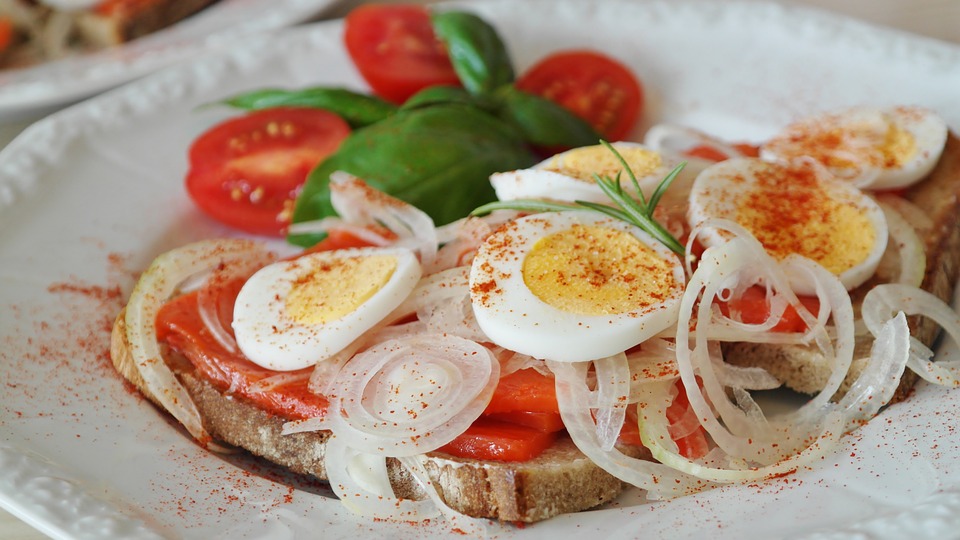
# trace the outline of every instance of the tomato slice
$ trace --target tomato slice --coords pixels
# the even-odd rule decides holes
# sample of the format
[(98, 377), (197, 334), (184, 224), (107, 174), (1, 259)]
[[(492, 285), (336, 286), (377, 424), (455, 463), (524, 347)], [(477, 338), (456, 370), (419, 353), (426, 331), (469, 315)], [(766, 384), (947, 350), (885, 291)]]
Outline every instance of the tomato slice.
[(517, 412), (505, 412), (486, 414), (483, 416), (488, 419), (516, 424), (534, 428), (546, 432), (554, 432), (564, 430), (565, 426), (559, 413), (543, 412), (515, 411)]
[(563, 106), (588, 122), (607, 140), (614, 141), (623, 139), (632, 129), (642, 112), (644, 97), (641, 84), (631, 71), (618, 61), (601, 53), (588, 50), (570, 50), (556, 53), (546, 57), (529, 69), (517, 80), (516, 85), (519, 89), (545, 97)]
[[(731, 158), (726, 152), (712, 146), (704, 144), (696, 146), (684, 152), (688, 156), (716, 162), (724, 161)], [(759, 147), (748, 143), (735, 143), (730, 145), (741, 154), (746, 157), (759, 157)]]
[(211, 217), (232, 227), (255, 234), (282, 236), (289, 224), (294, 201), (309, 173), (318, 163), (335, 151), (350, 132), (348, 124), (337, 115), (321, 109), (282, 107), (256, 111), (218, 124), (196, 139), (189, 150), (189, 170), (186, 177), (187, 191), (198, 207)]
[[(156, 321), (158, 340), (165, 342), (189, 360), (200, 375), (216, 388), (254, 403), (263, 410), (289, 420), (304, 419), (323, 415), (328, 404), (327, 399), (309, 391), (308, 385), (311, 368), (289, 373), (290, 381), (272, 385), (269, 391), (263, 391), (256, 386), (259, 381), (276, 376), (277, 372), (260, 367), (245, 358), (242, 354), (225, 349), (207, 330), (199, 309), (199, 290), (175, 298), (162, 306)], [(217, 285), (214, 293), (222, 326), (229, 332), (233, 305), (244, 280), (236, 279)]]
[(403, 4), (391, 5), (368, 4), (354, 9), (346, 16), (344, 39), (346, 48), (356, 67), (375, 93), (392, 102), (401, 103), (419, 90), (436, 85), (459, 85), (459, 79), (449, 59), (446, 49), (434, 32), (428, 11), (424, 6)]
[(684, 152), (685, 155), (710, 161), (719, 162), (727, 160), (730, 156), (726, 153), (712, 146), (706, 145), (698, 145)]
[[(717, 302), (724, 315), (729, 317), (731, 313), (737, 313), (741, 322), (749, 324), (759, 324), (768, 318), (770, 313), (770, 307), (766, 297), (765, 288), (758, 286), (747, 288), (740, 297), (732, 299), (726, 302)], [(771, 331), (786, 332), (803, 332), (807, 330), (807, 326), (798, 313), (792, 306), (787, 306), (779, 322), (773, 327)], [(817, 297), (799, 296), (798, 300), (812, 313), (818, 313), (820, 305)]]
[[(302, 253), (304, 255), (311, 253), (325, 251), (334, 251), (342, 249), (368, 247), (373, 246), (370, 242), (361, 237), (354, 234), (347, 230), (341, 229), (331, 229), (324, 239)], [(391, 234), (387, 229), (376, 229), (380, 235)]]
[(555, 441), (557, 432), (546, 432), (532, 427), (482, 418), (477, 420), (462, 434), (438, 450), (455, 456), (483, 460), (514, 461), (527, 461), (539, 455)]
[(485, 410), (485, 414), (520, 412), (560, 413), (557, 401), (554, 378), (540, 373), (530, 368), (516, 371), (500, 378), (498, 385), (488, 405)]

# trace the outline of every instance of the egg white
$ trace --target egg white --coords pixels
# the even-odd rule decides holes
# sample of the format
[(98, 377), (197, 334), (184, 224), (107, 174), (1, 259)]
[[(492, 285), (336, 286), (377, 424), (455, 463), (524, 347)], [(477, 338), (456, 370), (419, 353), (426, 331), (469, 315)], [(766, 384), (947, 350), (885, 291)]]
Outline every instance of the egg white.
[(39, 0), (39, 3), (62, 11), (78, 11), (91, 9), (102, 3), (104, 0)]
[[(280, 371), (296, 370), (311, 366), (332, 356), (341, 350), (388, 315), (404, 301), (414, 289), (422, 274), (420, 263), (412, 251), (400, 248), (357, 248), (313, 253), (291, 260), (274, 263), (259, 270), (243, 285), (235, 303), (233, 326), (238, 346), (247, 358), (265, 368)], [(387, 281), (368, 298), (348, 313), (334, 320), (319, 323), (301, 322), (287, 312), (286, 301), (297, 282), (314, 281), (312, 285), (326, 288), (343, 286), (324, 279), (320, 267), (345, 259), (371, 256), (386, 256), (394, 258), (396, 265)]]
[[(879, 190), (904, 188), (927, 176), (939, 160), (946, 142), (948, 131), (945, 121), (933, 111), (919, 107), (900, 106), (884, 109), (868, 107), (858, 107), (814, 116), (792, 124), (761, 146), (760, 158), (771, 161), (788, 162), (805, 156), (821, 162), (838, 178), (849, 180), (858, 187)], [(911, 137), (914, 148), (912, 155), (898, 163), (888, 164), (882, 159), (885, 137), (892, 125)], [(841, 146), (818, 144), (830, 134), (842, 136), (843, 142)], [(839, 166), (835, 160), (849, 161), (851, 165)]]
[[(695, 227), (711, 219), (724, 219), (736, 221), (741, 199), (757, 189), (759, 174), (783, 174), (785, 166), (752, 158), (737, 158), (715, 164), (701, 173), (696, 180), (691, 191), (688, 218), (691, 226)], [(872, 198), (847, 183), (824, 176), (819, 178), (819, 188), (830, 198), (855, 208), (870, 224), (874, 231), (874, 239), (866, 258), (837, 275), (848, 291), (863, 283), (873, 275), (887, 246), (888, 228), (883, 211)], [(713, 227), (707, 226), (702, 229), (701, 240), (707, 248), (726, 241), (724, 233)], [(798, 282), (792, 285), (798, 294), (815, 294), (816, 290), (808, 283)], [(858, 231), (850, 231), (851, 236)]]
[[(471, 302), (479, 326), (494, 343), (511, 350), (538, 358), (567, 362), (594, 360), (622, 352), (664, 331), (676, 322), (685, 279), (682, 263), (674, 253), (640, 229), (624, 222), (589, 211), (567, 211), (526, 216), (510, 223), (494, 232), (480, 249), (473, 262), (470, 273)], [(674, 285), (667, 297), (658, 304), (643, 306), (625, 313), (596, 315), (576, 313), (559, 309), (542, 300), (531, 291), (523, 277), (523, 268), (526, 257), (541, 238), (569, 229), (575, 225), (603, 227), (626, 232), (638, 239), (669, 265)]]
[[(579, 200), (600, 203), (609, 203), (609, 199), (598, 185), (592, 180), (579, 178), (565, 172), (564, 162), (567, 156), (582, 149), (578, 148), (563, 152), (546, 159), (530, 168), (504, 172), (495, 173), (489, 177), (498, 199), (504, 201), (523, 199), (544, 199), (565, 202), (571, 202)], [(684, 160), (674, 155), (655, 151), (639, 143), (629, 142), (617, 142), (611, 144), (619, 153), (632, 148), (648, 150), (659, 156), (661, 163), (655, 170), (647, 174), (637, 176), (638, 183), (645, 196), (649, 196), (663, 179), (678, 165)], [(674, 182), (680, 184), (691, 182), (697, 173), (688, 166)], [(632, 193), (636, 191), (627, 173), (620, 174), (620, 183), (625, 191)], [(576, 169), (580, 173), (589, 175), (600, 169), (589, 165), (582, 170)], [(602, 152), (610, 152), (604, 148)]]

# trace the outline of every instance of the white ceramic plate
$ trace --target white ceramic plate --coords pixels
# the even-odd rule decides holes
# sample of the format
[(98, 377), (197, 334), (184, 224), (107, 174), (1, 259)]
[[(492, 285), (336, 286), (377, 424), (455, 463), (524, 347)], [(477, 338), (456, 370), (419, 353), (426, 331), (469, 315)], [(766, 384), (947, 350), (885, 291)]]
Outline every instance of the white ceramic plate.
[(165, 29), (123, 45), (87, 54), (81, 54), (24, 69), (0, 71), (0, 122), (35, 116), (58, 106), (62, 106), (129, 81), (161, 68), (192, 57), (209, 48), (229, 46), (251, 32), (272, 30), (310, 19), (332, 5), (335, 0), (223, 0), (197, 14)]
[[(421, 526), (376, 523), (352, 516), (315, 486), (292, 487), (270, 480), (273, 473), (237, 458), (225, 459), (201, 450), (143, 399), (126, 388), (108, 365), (108, 330), (139, 272), (159, 252), (195, 239), (226, 232), (198, 215), (184, 194), (185, 150), (195, 135), (230, 112), (196, 106), (239, 91), (268, 85), (296, 87), (311, 84), (363, 86), (343, 53), (337, 22), (286, 31), (281, 37), (253, 37), (241, 48), (164, 71), (66, 110), (31, 127), (0, 154), (0, 505), (57, 538), (174, 538), (444, 537), (450, 533), (442, 522)], [(649, 96), (645, 123), (666, 120), (688, 123), (727, 137), (763, 137), (798, 114), (846, 105), (916, 103), (940, 110), (954, 130), (960, 129), (960, 49), (806, 11), (753, 3), (550, 0), (500, 0), (467, 5), (497, 24), (521, 70), (553, 48), (593, 46), (622, 58), (644, 79)], [(599, 538), (720, 538), (803, 537), (938, 538), (955, 534), (960, 518), (960, 394), (921, 384), (915, 394), (845, 440), (842, 448), (813, 469), (763, 484), (732, 486), (665, 503), (646, 504), (629, 495), (612, 508), (564, 516), (522, 529), (494, 524), (492, 532), (500, 538), (594, 537)]]

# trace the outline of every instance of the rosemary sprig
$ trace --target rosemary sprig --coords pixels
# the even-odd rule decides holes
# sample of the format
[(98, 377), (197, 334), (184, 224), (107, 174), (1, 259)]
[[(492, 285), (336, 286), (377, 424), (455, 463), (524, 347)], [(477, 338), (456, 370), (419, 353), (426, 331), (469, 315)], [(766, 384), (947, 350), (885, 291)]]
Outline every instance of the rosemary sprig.
[(616, 206), (608, 206), (587, 201), (578, 200), (573, 203), (560, 203), (531, 199), (521, 199), (510, 201), (497, 201), (476, 208), (470, 215), (482, 215), (502, 209), (532, 212), (559, 211), (575, 209), (588, 209), (610, 216), (640, 228), (682, 257), (685, 253), (684, 246), (661, 224), (654, 219), (653, 214), (657, 205), (670, 185), (685, 166), (687, 162), (682, 162), (676, 167), (659, 183), (648, 201), (641, 190), (637, 178), (621, 154), (607, 141), (601, 139), (600, 143), (614, 154), (629, 176), (639, 198), (635, 199), (623, 191), (620, 181), (620, 172), (614, 177), (593, 174), (593, 179)]

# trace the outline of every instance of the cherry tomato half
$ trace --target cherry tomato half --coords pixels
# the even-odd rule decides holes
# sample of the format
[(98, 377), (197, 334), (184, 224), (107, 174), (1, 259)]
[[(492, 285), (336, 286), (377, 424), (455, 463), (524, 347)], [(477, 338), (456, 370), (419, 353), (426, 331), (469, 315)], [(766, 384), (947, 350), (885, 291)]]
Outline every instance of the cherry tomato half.
[(641, 84), (631, 71), (619, 62), (601, 53), (587, 50), (573, 50), (556, 53), (546, 57), (526, 71), (515, 84), (519, 89), (542, 96), (563, 106), (588, 122), (607, 140), (614, 141), (623, 139), (631, 130), (640, 116), (643, 105), (643, 92)]
[(289, 224), (294, 201), (309, 173), (319, 162), (335, 151), (350, 132), (348, 124), (336, 114), (318, 109), (283, 107), (256, 111), (218, 124), (196, 139), (189, 150), (189, 169), (186, 179), (187, 191), (196, 204), (208, 215), (225, 224), (250, 233), (281, 236)]
[(354, 9), (346, 16), (344, 40), (347, 50), (357, 68), (375, 93), (392, 102), (401, 103), (421, 89), (436, 85), (459, 85), (459, 79), (452, 66), (445, 48), (434, 32), (428, 11), (424, 6), (399, 4), (393, 5), (368, 4)]

